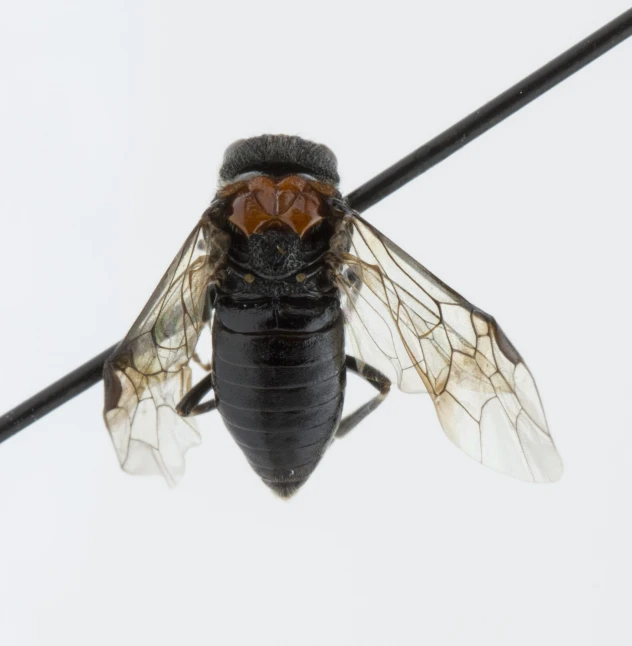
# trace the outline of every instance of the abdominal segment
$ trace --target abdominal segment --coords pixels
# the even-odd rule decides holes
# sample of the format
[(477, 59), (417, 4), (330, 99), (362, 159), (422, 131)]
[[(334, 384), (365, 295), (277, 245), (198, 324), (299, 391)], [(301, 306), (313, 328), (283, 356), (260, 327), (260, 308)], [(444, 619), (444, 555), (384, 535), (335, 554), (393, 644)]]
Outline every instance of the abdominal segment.
[(341, 417), (346, 376), (342, 316), (332, 324), (316, 332), (272, 332), (256, 334), (245, 334), (230, 330), (216, 317), (213, 328), (215, 391), (219, 411), (226, 425), (253, 468), (268, 486), (284, 497), (289, 496), (304, 483), (316, 466), (333, 437)]

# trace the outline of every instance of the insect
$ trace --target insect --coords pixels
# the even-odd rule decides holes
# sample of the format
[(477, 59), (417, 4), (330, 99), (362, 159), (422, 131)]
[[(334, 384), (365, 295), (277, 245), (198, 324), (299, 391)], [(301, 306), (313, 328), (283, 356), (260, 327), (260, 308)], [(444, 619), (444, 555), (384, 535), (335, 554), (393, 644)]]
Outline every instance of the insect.
[[(105, 419), (122, 467), (130, 473), (158, 473), (174, 484), (184, 473), (184, 452), (200, 441), (193, 417), (216, 409), (253, 469), (275, 493), (288, 498), (307, 480), (334, 439), (346, 434), (383, 402), (393, 382), (406, 393), (430, 393), (444, 431), (453, 442), (480, 463), (520, 479), (541, 483), (560, 479), (563, 467), (549, 431), (535, 383), (523, 359), (493, 318), (465, 300), (352, 210), (340, 194), (336, 157), (327, 147), (291, 135), (265, 135), (235, 142), (225, 153), (218, 191), (124, 340), (105, 364)], [(378, 390), (374, 397), (351, 414), (342, 417), (347, 370), (358, 374)], [(212, 332), (212, 361), (200, 382), (192, 386), (191, 367), (201, 330), (210, 324)]]

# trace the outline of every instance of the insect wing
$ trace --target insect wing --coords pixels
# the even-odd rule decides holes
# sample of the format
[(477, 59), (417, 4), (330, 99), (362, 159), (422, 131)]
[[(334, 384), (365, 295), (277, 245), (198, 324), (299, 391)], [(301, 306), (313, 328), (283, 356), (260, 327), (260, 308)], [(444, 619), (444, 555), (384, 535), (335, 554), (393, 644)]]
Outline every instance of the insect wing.
[(122, 467), (127, 472), (138, 474), (161, 474), (172, 485), (184, 474), (184, 455), (187, 450), (201, 441), (193, 420), (179, 416), (174, 408), (191, 386), (191, 372), (189, 364), (201, 331), (206, 322), (204, 314), (207, 306), (208, 289), (225, 255), (226, 243), (222, 234), (204, 216), (189, 236), (131, 329), (104, 366), (105, 402), (104, 417)]
[(517, 478), (534, 482), (557, 481), (563, 473), (562, 463), (550, 434), (535, 382), (524, 361), (493, 318), (465, 300), (363, 219), (355, 214), (347, 218), (350, 247), (339, 254), (340, 265), (337, 280), (342, 295), (349, 339), (356, 357), (387, 375), (403, 391), (413, 393), (428, 392), (431, 396), (444, 431), (455, 444), (482, 464)]

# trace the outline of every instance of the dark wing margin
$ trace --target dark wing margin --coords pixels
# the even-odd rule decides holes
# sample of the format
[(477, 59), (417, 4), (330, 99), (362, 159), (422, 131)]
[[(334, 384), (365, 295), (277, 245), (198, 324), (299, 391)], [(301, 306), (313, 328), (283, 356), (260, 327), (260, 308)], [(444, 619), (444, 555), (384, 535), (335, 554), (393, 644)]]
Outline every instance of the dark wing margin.
[(209, 288), (223, 263), (227, 247), (226, 234), (216, 229), (205, 214), (189, 236), (131, 329), (104, 367), (105, 393), (104, 417), (122, 467), (127, 472), (137, 474), (162, 474), (169, 484), (175, 484), (184, 473), (184, 454), (191, 447), (200, 443), (200, 437), (193, 420), (179, 416), (174, 408), (191, 386), (191, 371), (189, 364), (203, 326), (208, 322), (205, 318)]
[(493, 318), (464, 299), (354, 212), (346, 216), (340, 249), (336, 252), (337, 282), (342, 296), (348, 339), (354, 356), (384, 373), (406, 393), (429, 392), (444, 430), (453, 443), (482, 464), (519, 479), (534, 482), (558, 481), (563, 471), (562, 463), (550, 434), (536, 385), (524, 361)]

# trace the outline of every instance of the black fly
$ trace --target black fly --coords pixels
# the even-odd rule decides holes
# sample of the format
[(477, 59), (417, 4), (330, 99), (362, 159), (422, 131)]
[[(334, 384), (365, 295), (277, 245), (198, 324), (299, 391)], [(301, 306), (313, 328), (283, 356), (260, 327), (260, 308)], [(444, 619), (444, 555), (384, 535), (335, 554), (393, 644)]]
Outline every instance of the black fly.
[[(541, 482), (558, 480), (563, 467), (549, 432), (535, 383), (525, 363), (492, 317), (470, 304), (349, 208), (339, 192), (336, 158), (328, 148), (296, 137), (267, 135), (236, 142), (226, 151), (217, 195), (183, 246), (134, 325), (105, 366), (105, 418), (123, 468), (130, 473), (160, 473), (172, 484), (184, 474), (184, 452), (200, 440), (191, 416), (217, 409), (254, 470), (277, 493), (287, 498), (305, 482), (333, 440), (350, 431), (384, 400), (393, 381), (406, 393), (430, 393), (445, 432), (456, 445), (483, 464), (523, 480)], [(341, 420), (347, 370), (358, 373), (377, 389), (377, 396)], [(190, 367), (201, 330), (209, 323), (212, 328), (213, 359), (206, 376), (192, 388)]]

